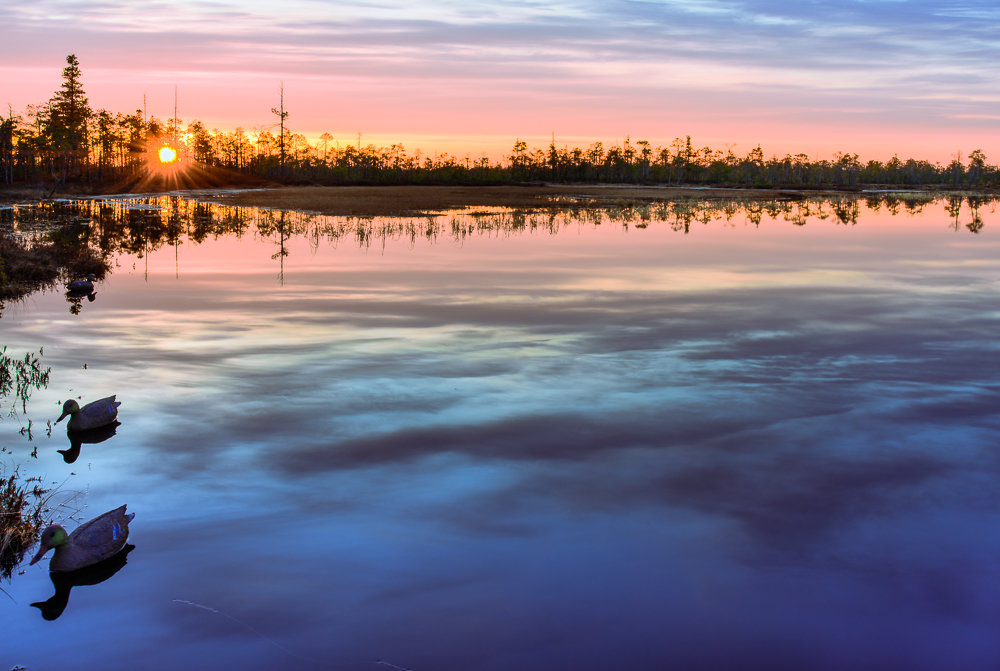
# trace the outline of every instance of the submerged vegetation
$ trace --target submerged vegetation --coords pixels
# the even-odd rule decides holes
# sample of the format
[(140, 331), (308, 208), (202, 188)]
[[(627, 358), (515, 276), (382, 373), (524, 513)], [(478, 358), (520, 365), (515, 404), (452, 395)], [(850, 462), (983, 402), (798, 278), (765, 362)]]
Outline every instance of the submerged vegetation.
[(153, 190), (158, 186), (180, 188), (260, 178), (283, 183), (363, 184), (498, 184), (536, 181), (571, 182), (854, 189), (866, 185), (1000, 188), (1000, 169), (978, 148), (963, 158), (959, 153), (946, 165), (896, 156), (887, 161), (863, 160), (856, 153), (842, 152), (829, 159), (811, 159), (804, 153), (768, 157), (759, 144), (744, 155), (694, 144), (690, 136), (675, 138), (669, 146), (655, 146), (646, 140), (626, 138), (620, 145), (607, 146), (597, 141), (585, 148), (558, 146), (555, 137), (547, 148), (536, 148), (519, 139), (514, 142), (510, 154), (498, 161), (483, 156), (411, 153), (401, 144), (383, 147), (352, 142), (342, 143), (326, 132), (314, 144), (288, 128), (285, 106), (271, 110), (278, 123), (249, 131), (207, 129), (201, 121), (160, 120), (140, 110), (127, 114), (91, 109), (82, 87), (80, 62), (71, 54), (64, 69), (62, 88), (45, 104), (30, 106), (22, 117), (11, 112), (0, 123), (0, 183), (55, 187), (76, 184), (92, 189)]
[(13, 403), (9, 409), (0, 407), (6, 416), (13, 417), (17, 415), (19, 404), (22, 412), (26, 412), (27, 402), (33, 390), (40, 389), (47, 386), (51, 369), (47, 367), (43, 368), (40, 357), (44, 354), (42, 350), (35, 354), (30, 352), (25, 354), (23, 358), (17, 358), (8, 356), (5, 345), (0, 350), (0, 401), (13, 397)]

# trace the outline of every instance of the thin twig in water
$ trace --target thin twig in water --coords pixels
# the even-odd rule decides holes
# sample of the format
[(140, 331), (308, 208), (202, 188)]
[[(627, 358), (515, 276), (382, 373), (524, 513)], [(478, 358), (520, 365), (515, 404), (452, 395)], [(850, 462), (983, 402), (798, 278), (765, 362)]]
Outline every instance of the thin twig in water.
[(377, 664), (384, 665), (399, 671), (414, 671), (406, 667), (399, 666), (390, 662), (380, 659), (376, 659), (375, 662)]
[(298, 659), (312, 663), (314, 660), (309, 660), (293, 652), (276, 641), (268, 637), (250, 625), (220, 610), (201, 604), (187, 600), (177, 599), (173, 599), (172, 602), (190, 606), (220, 615), (246, 628), (254, 634), (288, 654)]

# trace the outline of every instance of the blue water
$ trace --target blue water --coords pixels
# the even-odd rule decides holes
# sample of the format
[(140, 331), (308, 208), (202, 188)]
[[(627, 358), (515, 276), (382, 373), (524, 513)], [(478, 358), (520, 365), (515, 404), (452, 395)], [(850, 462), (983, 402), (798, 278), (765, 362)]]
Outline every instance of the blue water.
[[(219, 669), (603, 670), (608, 669), (994, 669), (1000, 661), (1000, 414), (999, 218), (992, 205), (948, 211), (945, 201), (858, 208), (845, 224), (842, 203), (773, 204), (770, 210), (706, 207), (685, 227), (674, 210), (534, 215), (448, 213), (422, 220), (345, 220), (162, 201), (83, 205), (84, 235), (113, 254), (114, 267), (75, 315), (61, 292), (43, 292), (3, 308), (0, 332), (10, 354), (41, 350), (52, 377), (18, 416), (0, 421), (4, 465), (55, 484), (50, 515), (68, 528), (125, 502), (134, 514), (127, 562), (99, 584), (73, 586), (61, 614), (48, 621), (32, 606), (57, 592), (42, 561), (2, 584), (0, 668)], [(95, 399), (115, 392), (122, 403), (117, 434), (64, 462), (69, 442), (61, 425), (45, 434), (65, 398)], [(150, 217), (175, 229), (150, 243)], [(18, 433), (32, 419), (32, 439)]]

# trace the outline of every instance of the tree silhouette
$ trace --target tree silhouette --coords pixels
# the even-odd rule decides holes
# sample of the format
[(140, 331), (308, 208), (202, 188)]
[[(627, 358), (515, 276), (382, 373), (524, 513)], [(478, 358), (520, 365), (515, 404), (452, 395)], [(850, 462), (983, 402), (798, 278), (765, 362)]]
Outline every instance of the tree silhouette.
[(285, 135), (285, 128), (284, 124), (285, 120), (288, 116), (288, 112), (285, 111), (283, 103), (283, 82), (280, 88), (280, 106), (277, 108), (271, 108), (271, 112), (279, 117), (279, 126), (280, 130), (279, 139), (279, 150), (280, 154), (279, 163), (282, 176), (285, 172), (286, 158)]
[[(587, 148), (557, 147), (554, 132), (547, 148), (535, 148), (517, 137), (511, 151), (495, 162), (487, 157), (459, 159), (447, 154), (408, 153), (399, 142), (388, 147), (362, 146), (361, 142), (333, 146), (333, 135), (325, 132), (313, 143), (288, 128), (281, 84), (279, 106), (271, 109), (278, 123), (259, 125), (253, 132), (208, 130), (197, 118), (188, 124), (187, 154), (204, 166), (238, 171), (246, 175), (284, 181), (309, 180), (322, 184), (354, 183), (409, 184), (440, 183), (489, 184), (537, 181), (701, 185), (740, 187), (825, 188), (854, 191), (868, 185), (1000, 188), (1000, 166), (989, 164), (981, 148), (970, 153), (964, 165), (960, 153), (947, 165), (894, 155), (889, 161), (861, 161), (857, 153), (839, 152), (831, 159), (811, 159), (803, 153), (767, 157), (759, 144), (744, 155), (736, 155), (731, 144), (718, 151), (706, 146), (696, 150), (690, 136), (680, 136), (665, 146), (654, 147), (649, 141), (626, 136), (622, 142), (607, 146), (596, 140)], [(129, 115), (91, 109), (82, 86), (80, 63), (72, 53), (66, 59), (61, 88), (43, 105), (28, 105), (20, 116), (11, 108), (0, 122), (0, 183), (48, 183), (52, 189), (68, 181), (87, 181), (93, 186), (130, 180), (147, 166), (147, 148), (167, 134), (178, 134), (175, 105), (174, 120), (162, 121), (145, 115), (145, 108)]]
[(47, 108), (49, 138), (53, 147), (60, 154), (62, 181), (79, 170), (87, 143), (87, 122), (92, 113), (81, 83), (81, 71), (79, 61), (73, 53), (66, 57), (66, 64), (62, 72), (63, 83), (60, 88), (49, 101)]

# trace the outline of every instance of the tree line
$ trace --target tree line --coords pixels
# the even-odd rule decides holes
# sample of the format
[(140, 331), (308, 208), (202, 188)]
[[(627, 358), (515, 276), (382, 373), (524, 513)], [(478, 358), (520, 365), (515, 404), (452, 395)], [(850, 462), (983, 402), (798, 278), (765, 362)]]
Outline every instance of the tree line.
[(197, 119), (183, 126), (177, 118), (162, 120), (138, 110), (128, 115), (91, 107), (82, 86), (80, 64), (75, 55), (68, 55), (62, 74), (62, 85), (46, 103), (29, 106), (22, 117), (9, 108), (7, 118), (0, 120), (0, 184), (110, 184), (146, 170), (150, 153), (166, 141), (180, 150), (184, 158), (202, 165), (278, 182), (336, 184), (500, 184), (532, 181), (812, 188), (853, 188), (868, 185), (1000, 188), (1000, 167), (988, 163), (985, 153), (977, 148), (964, 158), (957, 154), (947, 166), (919, 159), (861, 160), (857, 153), (838, 153), (831, 159), (810, 159), (805, 153), (767, 157), (759, 144), (744, 155), (692, 144), (690, 136), (675, 139), (667, 146), (654, 146), (647, 140), (626, 138), (622, 143), (607, 146), (597, 141), (585, 148), (558, 147), (554, 139), (547, 148), (529, 147), (525, 141), (516, 139), (509, 154), (497, 161), (484, 156), (411, 153), (401, 144), (381, 146), (334, 142), (333, 136), (325, 132), (314, 144), (288, 128), (284, 103), (271, 111), (279, 120), (270, 128), (224, 130), (208, 129)]

